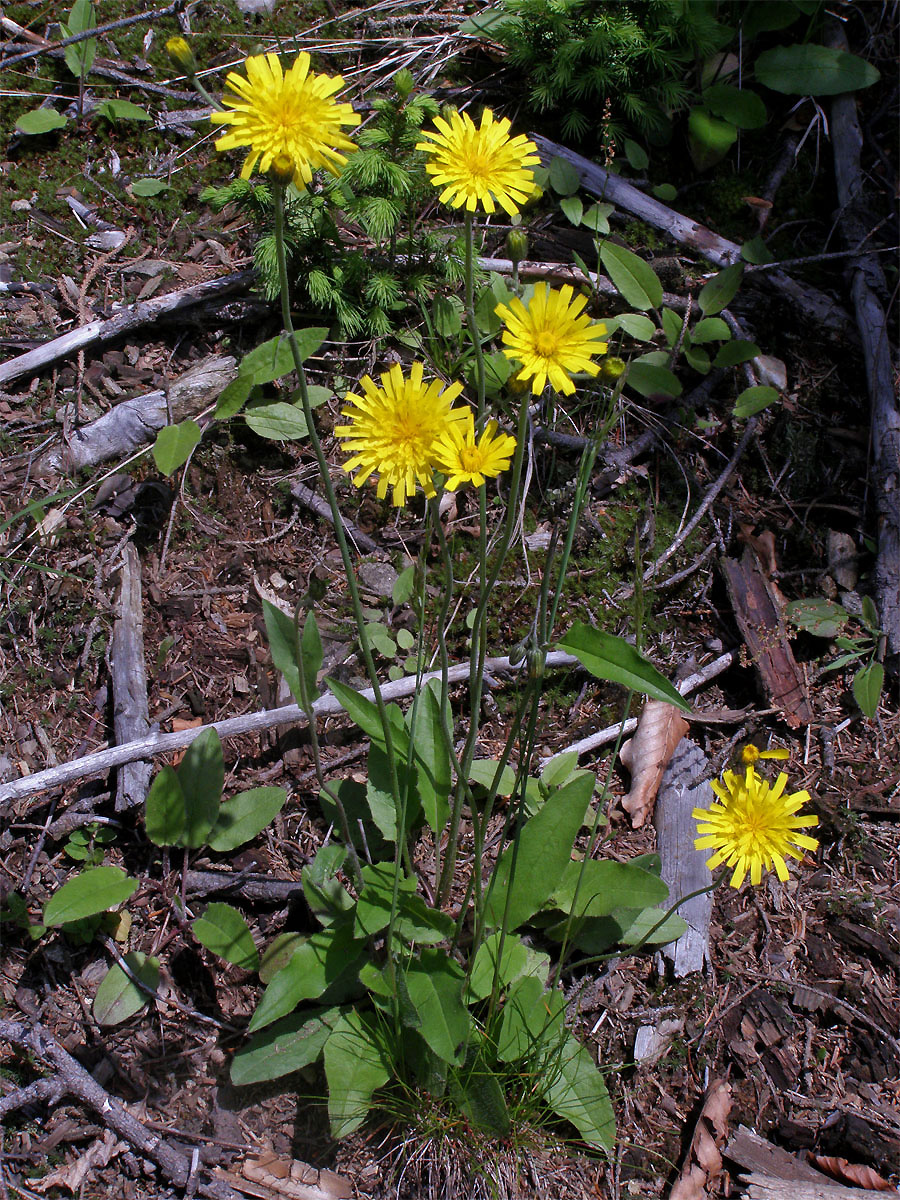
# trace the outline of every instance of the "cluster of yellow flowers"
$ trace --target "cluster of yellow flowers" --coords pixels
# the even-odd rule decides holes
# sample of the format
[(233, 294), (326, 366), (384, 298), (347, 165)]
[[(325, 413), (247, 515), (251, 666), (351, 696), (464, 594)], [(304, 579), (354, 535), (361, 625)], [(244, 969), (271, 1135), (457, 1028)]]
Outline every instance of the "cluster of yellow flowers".
[[(434, 470), (441, 470), (451, 491), (468, 482), (476, 486), (508, 469), (516, 442), (490, 422), (478, 433), (469, 407), (451, 407), (463, 387), (424, 381), (422, 363), (414, 363), (407, 378), (397, 366), (381, 376), (381, 388), (367, 375), (361, 382), (363, 396), (348, 392), (343, 413), (348, 423), (335, 428), (351, 456), (344, 466), (358, 486), (377, 473), (379, 498), (391, 491), (393, 503), (402, 506), (420, 484), (426, 496), (434, 495)], [(344, 79), (310, 72), (310, 56), (303, 51), (286, 73), (274, 53), (251, 57), (245, 63), (246, 77), (229, 72), (223, 111), (212, 113), (212, 122), (229, 128), (215, 143), (218, 150), (248, 149), (240, 175), (248, 179), (254, 170), (269, 174), (278, 185), (292, 181), (301, 190), (311, 183), (313, 170), (323, 168), (337, 175), (356, 145), (343, 131), (361, 121), (350, 104), (335, 101)], [(524, 135), (510, 136), (510, 122), (484, 110), (478, 127), (465, 112), (435, 118), (435, 129), (424, 131), (417, 148), (427, 155), (426, 169), (443, 202), (454, 208), (495, 213), (497, 204), (512, 217), (537, 189), (532, 168), (540, 162), (533, 142)], [(574, 392), (573, 373), (599, 374), (593, 357), (606, 352), (605, 329), (583, 313), (587, 301), (567, 286), (558, 291), (539, 283), (528, 305), (517, 298), (495, 310), (504, 322), (503, 353), (520, 367), (515, 379), (539, 395), (547, 384), (566, 395)]]

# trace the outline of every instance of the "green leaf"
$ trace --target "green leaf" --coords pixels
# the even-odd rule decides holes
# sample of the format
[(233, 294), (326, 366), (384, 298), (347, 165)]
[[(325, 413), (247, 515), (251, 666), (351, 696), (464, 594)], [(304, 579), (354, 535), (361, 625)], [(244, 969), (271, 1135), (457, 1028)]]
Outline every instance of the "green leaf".
[(250, 841), (266, 828), (282, 808), (287, 800), (287, 793), (282, 787), (261, 787), (245, 791), (223, 801), (218, 808), (216, 820), (206, 842), (210, 848), (218, 852), (228, 852)]
[(260, 958), (258, 973), (261, 982), (265, 984), (270, 983), (277, 973), (287, 966), (294, 954), (306, 941), (306, 935), (296, 932), (282, 932), (275, 937), (264, 950)]
[(300, 641), (300, 667), (308, 695), (312, 700), (317, 694), (317, 676), (322, 667), (324, 657), (323, 646), (314, 613), (311, 608), (305, 620), (302, 635)]
[(722, 311), (735, 296), (740, 286), (744, 271), (744, 263), (735, 263), (719, 272), (703, 286), (698, 296), (698, 302), (701, 310), (705, 316), (712, 316)]
[(755, 63), (755, 74), (757, 82), (779, 93), (791, 95), (833, 95), (870, 87), (880, 79), (880, 74), (876, 68), (862, 58), (834, 48), (809, 43), (775, 47), (761, 54)]
[(146, 798), (145, 807), (145, 826), (147, 834), (151, 841), (158, 846), (180, 845), (184, 833), (186, 817), (186, 807), (184, 795), (175, 769), (165, 764), (159, 771), (153, 781)]
[(308, 436), (308, 426), (302, 409), (293, 404), (281, 401), (263, 404), (245, 410), (244, 417), (247, 424), (258, 436), (271, 440), (283, 442), (302, 439)]
[(630, 305), (642, 311), (659, 306), (662, 300), (663, 291), (661, 282), (653, 270), (645, 261), (629, 250), (609, 241), (605, 241), (600, 248), (600, 258), (607, 273), (619, 292)]
[(222, 392), (218, 397), (215, 415), (217, 419), (224, 419), (233, 415), (241, 409), (249, 397), (255, 386), (251, 377), (239, 374)]
[(677, 914), (665, 915), (659, 907), (649, 907), (637, 914), (632, 921), (624, 927), (621, 939), (622, 945), (665, 945), (680, 938), (688, 928), (687, 922)]
[(569, 751), (554, 755), (541, 773), (541, 781), (549, 790), (560, 787), (567, 783), (578, 771), (578, 751)]
[[(486, 792), (491, 788), (500, 760), (490, 759), (481, 760), (477, 759), (472, 762), (469, 771), (469, 782), (484, 788)], [(511, 796), (515, 786), (516, 771), (508, 765), (503, 768), (496, 791), (497, 795), (507, 797)]]
[(819, 637), (832, 638), (845, 627), (849, 619), (849, 614), (842, 606), (832, 601), (822, 598), (813, 597), (797, 599), (788, 603), (785, 610), (788, 620), (798, 628)]
[(409, 732), (410, 745), (414, 748), (418, 794), (428, 825), (436, 835), (442, 830), (449, 816), (449, 797), (451, 786), (451, 761), (444, 733), (438, 691), (440, 685), (437, 680), (430, 680), (420, 691), (410, 714), (412, 721)]
[(619, 314), (615, 319), (619, 327), (636, 340), (647, 341), (652, 339), (656, 331), (656, 325), (652, 320), (642, 314), (632, 313)]
[(659, 904), (668, 897), (668, 887), (659, 876), (628, 863), (592, 859), (582, 862), (568, 862), (552, 895), (552, 903), (567, 913), (574, 913), (578, 917), (595, 917), (609, 915), (621, 906), (636, 909)]
[(185, 826), (182, 844), (188, 848), (196, 849), (204, 845), (216, 821), (224, 783), (224, 764), (221, 743), (218, 733), (213, 727), (203, 732), (189, 745), (176, 771), (185, 801)]
[(49, 107), (43, 107), (24, 113), (17, 119), (15, 127), (19, 132), (30, 136), (43, 134), (61, 128), (67, 124), (68, 120), (64, 115)]
[(739, 394), (734, 405), (733, 414), (736, 418), (747, 418), (759, 412), (780, 399), (780, 394), (775, 388), (765, 385), (757, 385), (746, 389)]
[(691, 340), (694, 345), (707, 343), (715, 341), (728, 341), (731, 337), (731, 330), (725, 321), (717, 317), (707, 317), (700, 320), (690, 331)]
[(449, 1074), (448, 1087), (453, 1101), (466, 1118), (476, 1127), (487, 1131), (498, 1138), (505, 1138), (509, 1132), (511, 1123), (502, 1088), (494, 1071), (483, 1055), (478, 1055), (464, 1070)]
[(238, 1087), (275, 1079), (294, 1072), (316, 1061), (322, 1052), (338, 1016), (337, 1009), (324, 1008), (315, 1013), (297, 1013), (284, 1018), (251, 1038), (248, 1044), (235, 1053), (230, 1072), (231, 1082)]
[(367, 1116), (374, 1092), (392, 1077), (391, 1063), (380, 1038), (378, 1027), (372, 1017), (350, 1010), (339, 1017), (324, 1046), (324, 1065), (329, 1094), (328, 1109), (332, 1135), (338, 1139), (347, 1136), (360, 1126)]
[(674, 347), (682, 338), (683, 321), (681, 317), (672, 310), (668, 308), (664, 308), (661, 312), (660, 316), (664, 334), (670, 347)]
[(710, 365), (710, 359), (708, 353), (701, 348), (696, 348), (686, 343), (684, 347), (684, 357), (686, 362), (695, 370), (703, 374), (709, 373)]
[(303, 868), (301, 879), (303, 892), (312, 913), (322, 926), (327, 927), (346, 922), (356, 903), (340, 882), (336, 874), (347, 859), (347, 849), (339, 844), (333, 843), (319, 848), (312, 862)]
[[(326, 683), (348, 715), (368, 736), (380, 746), (384, 746), (385, 740), (378, 709), (375, 703), (352, 688), (336, 679), (328, 676)], [(402, 711), (396, 704), (388, 704), (387, 709), (395, 753), (405, 757), (408, 750), (408, 736), (405, 729)]]
[(259, 965), (259, 955), (250, 930), (241, 914), (229, 904), (215, 902), (209, 904), (203, 916), (192, 921), (192, 929), (197, 940), (211, 952), (244, 970), (255, 971)]
[(134, 181), (131, 185), (130, 190), (133, 195), (143, 198), (151, 198), (171, 189), (171, 185), (165, 181), (157, 178), (146, 177)]
[[(393, 901), (395, 868), (393, 863), (379, 863), (366, 865), (362, 870), (363, 888), (357, 902), (355, 920), (355, 930), (358, 937), (371, 937), (388, 927)], [(415, 894), (416, 879), (401, 874), (397, 887), (397, 898), (398, 908), (402, 898)]]
[(852, 689), (855, 700), (866, 717), (871, 719), (875, 717), (878, 707), (884, 680), (884, 668), (881, 663), (873, 661), (866, 667), (860, 670), (855, 676), (852, 682)]
[(513, 371), (513, 365), (500, 350), (484, 357), (486, 395), (496, 395), (503, 388)]
[(248, 1031), (253, 1032), (290, 1013), (303, 1001), (318, 999), (326, 993), (337, 1002), (349, 995), (357, 985), (358, 970), (364, 959), (364, 944), (354, 938), (351, 927), (331, 927), (312, 935), (300, 944), (286, 965), (272, 977), (248, 1025)]
[(624, 144), (624, 149), (627, 160), (630, 166), (636, 171), (643, 171), (649, 166), (649, 157), (645, 149), (637, 143), (629, 139), (625, 139)]
[[(109, 970), (97, 988), (92, 1007), (93, 1018), (101, 1025), (110, 1026), (120, 1024), (143, 1009), (150, 1001), (151, 997), (135, 983), (116, 962)], [(124, 955), (124, 961), (132, 972), (151, 992), (155, 992), (159, 981), (159, 960), (139, 952), (132, 952)]]
[(874, 602), (870, 596), (864, 596), (862, 599), (862, 609), (860, 619), (867, 630), (874, 635), (880, 634), (880, 621), (878, 611)]
[[(484, 939), (476, 953), (469, 980), (468, 993), (470, 1002), (487, 998), (492, 991), (495, 970), (501, 990), (526, 973), (529, 962), (529, 955), (535, 953), (517, 936), (509, 934), (504, 938), (499, 970), (497, 970), (497, 956), (500, 948), (501, 934), (498, 930)], [(546, 983), (546, 975), (541, 982)]]
[(676, 187), (668, 183), (664, 183), (657, 186), (652, 189), (652, 195), (661, 202), (666, 204), (670, 204), (678, 197), (678, 191)]
[(461, 34), (493, 38), (497, 36), (503, 26), (516, 21), (511, 13), (500, 7), (476, 13), (462, 22), (459, 28)]
[[(294, 370), (294, 360), (289, 339), (284, 335), (280, 335), (262, 344), (244, 356), (239, 367), (239, 375), (251, 379), (254, 385), (260, 385), (274, 381), (286, 375)], [(327, 328), (312, 327), (294, 332), (302, 362), (318, 350), (328, 333)]]
[(615, 206), (610, 203), (596, 203), (584, 212), (581, 222), (582, 227), (587, 228), (599, 235), (606, 236), (610, 233), (609, 216), (614, 210)]
[(107, 911), (128, 899), (138, 888), (138, 881), (125, 875), (124, 871), (115, 866), (101, 866), (81, 872), (62, 886), (44, 905), (43, 922), (46, 926), (57, 926), (76, 921)]
[(761, 353), (759, 347), (751, 341), (740, 339), (736, 339), (723, 345), (718, 351), (713, 362), (714, 367), (727, 368), (751, 360)]
[(513, 844), (505, 849), (495, 868), (486, 907), (486, 919), (489, 925), (514, 930), (530, 918), (547, 900), (569, 860), (575, 838), (584, 820), (586, 810), (592, 796), (595, 779), (588, 772), (552, 794), (537, 814), (525, 822), (518, 834), (518, 850)]
[(541, 1046), (554, 1045), (563, 1029), (565, 1018), (565, 999), (558, 989), (547, 992), (538, 977), (530, 976), (522, 979), (511, 989), (505, 1003), (497, 1047), (497, 1057), (504, 1062), (513, 1062), (532, 1057)]
[(751, 264), (768, 264), (775, 261), (774, 257), (764, 240), (760, 235), (741, 243), (741, 256), (743, 260)]
[(668, 367), (633, 359), (629, 364), (626, 379), (628, 386), (641, 395), (649, 397), (658, 393), (674, 397), (681, 395), (683, 389), (680, 380)]
[(433, 303), (432, 315), (435, 329), (438, 335), (443, 338), (450, 339), (457, 337), (461, 333), (463, 318), (463, 305), (457, 296), (449, 297), (437, 296)]
[(152, 452), (158, 470), (164, 475), (171, 475), (187, 461), (191, 453), (201, 440), (202, 431), (197, 423), (190, 418), (177, 424), (166, 426), (159, 430)]
[(702, 101), (710, 111), (740, 129), (756, 129), (765, 125), (767, 117), (766, 108), (761, 98), (754, 92), (723, 83), (717, 83), (706, 89), (702, 94)]
[(400, 606), (409, 601), (414, 591), (416, 574), (416, 568), (414, 564), (403, 569), (395, 580), (392, 591), (392, 601), (395, 606)]
[(578, 171), (571, 162), (560, 156), (554, 156), (549, 165), (549, 184), (559, 196), (567, 196), (574, 195), (580, 188), (580, 177)]
[(297, 661), (297, 650), (296, 629), (293, 618), (265, 598), (262, 602), (265, 627), (274, 666), (280, 671), (297, 703), (302, 706), (302, 698), (299, 667)]
[(691, 157), (698, 171), (706, 171), (723, 159), (737, 139), (738, 131), (734, 125), (713, 115), (703, 107), (695, 107), (690, 111), (688, 126), (688, 146)]
[(564, 196), (560, 201), (560, 207), (564, 214), (573, 226), (579, 227), (583, 213), (583, 204), (580, 198), (576, 195)]
[(545, 1081), (543, 1093), (551, 1109), (559, 1116), (574, 1125), (588, 1145), (611, 1152), (615, 1136), (615, 1120), (606, 1085), (589, 1051), (569, 1034), (556, 1058), (549, 1063), (546, 1072), (541, 1076)]
[(440, 950), (426, 948), (421, 951), (419, 958), (411, 961), (405, 976), (409, 996), (420, 1020), (419, 1033), (435, 1053), (446, 1063), (458, 1064), (463, 1061), (470, 1028), (470, 1016), (462, 1000), (464, 973), (461, 967)]
[[(88, 72), (93, 63), (96, 54), (97, 42), (94, 37), (64, 48), (64, 59), (69, 70), (77, 79)], [(76, 0), (70, 12), (67, 24), (60, 22), (60, 29), (64, 39), (76, 34), (87, 32), (95, 27), (96, 23), (94, 8), (90, 0)]]
[[(143, 122), (152, 121), (152, 116), (144, 109), (130, 101), (119, 99), (108, 99), (97, 104), (95, 111), (98, 115), (114, 122), (118, 120), (129, 120)], [(166, 189), (169, 185), (154, 179), (152, 182), (162, 184), (159, 190)], [(138, 195), (145, 194), (138, 191)], [(134, 191), (134, 184), (131, 189)]]
[(576, 622), (559, 645), (563, 649), (575, 655), (586, 669), (597, 678), (615, 682), (633, 690), (674, 705), (685, 712), (691, 712), (690, 706), (666, 678), (630, 644), (623, 639), (592, 628), (582, 622)]

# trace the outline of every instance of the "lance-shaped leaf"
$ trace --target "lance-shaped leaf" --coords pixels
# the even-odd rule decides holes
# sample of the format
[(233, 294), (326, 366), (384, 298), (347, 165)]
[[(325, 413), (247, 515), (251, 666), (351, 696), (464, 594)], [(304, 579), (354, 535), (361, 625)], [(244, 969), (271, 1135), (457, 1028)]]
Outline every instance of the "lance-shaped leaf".
[(559, 646), (576, 656), (585, 668), (596, 677), (620, 684), (630, 689), (667, 702), (686, 712), (691, 712), (690, 706), (668, 680), (628, 642), (621, 638), (596, 630), (582, 622), (575, 622)]

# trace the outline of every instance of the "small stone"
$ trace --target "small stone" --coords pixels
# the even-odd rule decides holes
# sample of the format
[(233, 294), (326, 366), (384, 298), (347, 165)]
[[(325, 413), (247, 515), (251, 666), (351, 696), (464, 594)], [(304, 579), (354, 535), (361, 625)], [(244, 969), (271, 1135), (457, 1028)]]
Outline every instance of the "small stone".
[(31, 204), (29, 200), (23, 199), (16, 199), (11, 202), (11, 210), (14, 212), (27, 212), (31, 210)]
[(358, 569), (359, 579), (362, 586), (377, 596), (388, 598), (392, 596), (394, 587), (398, 578), (398, 572), (390, 563), (370, 562), (362, 562)]

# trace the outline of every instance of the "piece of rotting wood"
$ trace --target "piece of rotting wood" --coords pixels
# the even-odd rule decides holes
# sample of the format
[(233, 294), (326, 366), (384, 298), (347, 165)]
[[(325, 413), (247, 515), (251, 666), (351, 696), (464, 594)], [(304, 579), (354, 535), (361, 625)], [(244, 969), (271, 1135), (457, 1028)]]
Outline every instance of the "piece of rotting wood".
[(744, 1125), (740, 1125), (727, 1143), (724, 1150), (725, 1157), (736, 1163), (747, 1171), (780, 1179), (785, 1182), (806, 1182), (829, 1185), (830, 1181), (820, 1172), (782, 1148), (772, 1143)]
[(147, 446), (170, 420), (175, 423), (197, 415), (211, 403), (237, 375), (237, 361), (229, 356), (211, 356), (197, 363), (166, 387), (120, 403), (96, 420), (71, 432), (67, 441), (50, 447), (35, 464), (32, 472), (39, 477), (55, 474), (71, 474), (114, 458), (123, 458)]
[[(871, 412), (871, 476), (877, 512), (878, 545), (875, 574), (875, 589), (880, 622), (892, 654), (900, 654), (900, 407), (895, 389), (888, 322), (881, 298), (890, 295), (877, 253), (862, 253), (851, 260), (849, 271), (852, 297), (862, 347)], [(831, 103), (831, 127), (836, 185), (840, 209), (838, 225), (849, 248), (865, 245), (878, 220), (866, 210), (861, 162), (863, 137), (858, 118), (855, 93), (834, 96)], [(843, 27), (834, 17), (828, 21), (830, 46), (845, 51), (849, 48)]]
[(782, 617), (781, 606), (753, 550), (747, 546), (741, 559), (722, 558), (721, 563), (736, 620), (771, 703), (782, 712), (787, 723), (794, 728), (810, 724), (813, 716), (805, 682), (792, 652)]
[[(658, 852), (661, 860), (661, 877), (669, 888), (668, 906), (685, 896), (712, 886), (712, 874), (706, 863), (709, 852), (695, 849), (696, 825), (691, 815), (694, 807), (709, 808), (714, 798), (708, 779), (710, 763), (701, 748), (689, 738), (682, 738), (667, 766), (657, 795), (654, 813)], [(709, 926), (713, 900), (711, 890), (685, 901), (676, 911), (689, 925), (681, 937), (661, 948), (661, 956), (670, 963), (676, 979), (700, 971), (709, 960)]]
[[(675, 242), (696, 252), (717, 266), (724, 267), (741, 261), (741, 248), (699, 223), (673, 210), (626, 181), (564, 146), (532, 132), (529, 136), (534, 140), (544, 163), (548, 164), (554, 157), (561, 157), (574, 166), (586, 191), (615, 205), (668, 234)], [(781, 270), (759, 272), (758, 277), (763, 284), (778, 289), (792, 308), (818, 327), (834, 333), (845, 334), (853, 328), (849, 315), (827, 294), (805, 283), (799, 283)]]
[[(150, 732), (147, 680), (144, 655), (141, 567), (137, 550), (131, 541), (124, 546), (120, 577), (120, 588), (113, 630), (110, 657), (115, 742), (120, 744), (144, 737)], [(117, 774), (115, 809), (120, 812), (143, 804), (149, 787), (152, 765), (149, 761), (140, 760), (123, 764)]]

